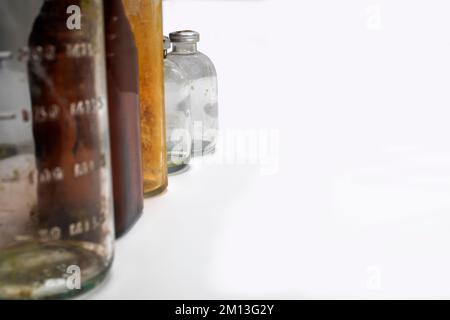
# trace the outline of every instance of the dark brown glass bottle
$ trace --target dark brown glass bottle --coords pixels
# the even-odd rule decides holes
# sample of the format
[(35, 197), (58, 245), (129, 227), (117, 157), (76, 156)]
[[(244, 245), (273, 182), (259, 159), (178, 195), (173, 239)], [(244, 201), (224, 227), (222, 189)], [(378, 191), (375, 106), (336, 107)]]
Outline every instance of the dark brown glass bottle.
[(112, 163), (112, 168), (115, 214), (116, 236), (120, 237), (136, 222), (141, 215), (143, 208), (143, 185), (140, 128), (139, 75), (137, 50), (133, 34), (129, 23), (124, 11), (122, 0), (108, 0), (104, 1), (108, 90), (109, 115)]

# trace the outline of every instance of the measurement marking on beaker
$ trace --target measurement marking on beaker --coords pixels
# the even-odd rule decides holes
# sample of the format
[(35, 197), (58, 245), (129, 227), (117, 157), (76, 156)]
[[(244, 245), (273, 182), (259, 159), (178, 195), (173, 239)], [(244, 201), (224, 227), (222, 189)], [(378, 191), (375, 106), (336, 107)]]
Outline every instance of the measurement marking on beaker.
[(0, 61), (3, 60), (11, 59), (12, 57), (12, 53), (8, 51), (0, 51)]
[(19, 242), (25, 242), (29, 241), (33, 239), (32, 236), (23, 235), (19, 235), (15, 237), (15, 240)]
[(10, 114), (4, 113), (0, 113), (0, 121), (3, 120), (15, 120), (16, 118), (16, 114)]

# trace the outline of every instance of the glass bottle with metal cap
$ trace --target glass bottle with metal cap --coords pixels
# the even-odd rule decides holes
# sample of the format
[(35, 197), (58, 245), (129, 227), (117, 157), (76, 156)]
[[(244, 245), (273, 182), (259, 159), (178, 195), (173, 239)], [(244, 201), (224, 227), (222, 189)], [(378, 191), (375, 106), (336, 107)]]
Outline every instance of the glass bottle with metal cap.
[(173, 50), (168, 55), (168, 59), (174, 62), (184, 70), (188, 77), (190, 84), (191, 107), (193, 127), (193, 139), (192, 156), (198, 156), (214, 153), (215, 151), (218, 132), (218, 87), (216, 70), (211, 60), (204, 54), (197, 50), (197, 44), (200, 40), (200, 36), (198, 32), (186, 30), (184, 31), (178, 31), (170, 34), (170, 39), (173, 45)]
[(183, 70), (175, 63), (167, 58), (167, 53), (171, 46), (170, 39), (164, 36), (165, 78), (165, 104), (166, 112), (167, 144), (168, 166), (168, 172), (172, 174), (185, 170), (189, 163), (191, 158), (192, 134), (192, 127), (190, 101), (190, 91), (187, 76)]

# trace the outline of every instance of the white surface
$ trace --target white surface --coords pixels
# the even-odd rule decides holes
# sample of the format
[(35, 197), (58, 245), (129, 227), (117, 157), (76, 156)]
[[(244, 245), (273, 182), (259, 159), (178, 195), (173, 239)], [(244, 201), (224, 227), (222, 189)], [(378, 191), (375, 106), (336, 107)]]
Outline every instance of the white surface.
[[(145, 202), (145, 214), (135, 229), (117, 244), (116, 259), (110, 278), (103, 286), (87, 297), (97, 299), (302, 298), (450, 298), (450, 36), (449, 1), (445, 0), (360, 0), (188, 1), (165, 2), (166, 32), (176, 29), (193, 28), (202, 32), (201, 50), (210, 56), (216, 64), (220, 80), (221, 137), (227, 136), (229, 129), (279, 131), (278, 171), (274, 175), (275, 161), (271, 166), (232, 164), (196, 164), (189, 173), (171, 178), (168, 193)], [(233, 156), (233, 150), (222, 147), (223, 154)]]

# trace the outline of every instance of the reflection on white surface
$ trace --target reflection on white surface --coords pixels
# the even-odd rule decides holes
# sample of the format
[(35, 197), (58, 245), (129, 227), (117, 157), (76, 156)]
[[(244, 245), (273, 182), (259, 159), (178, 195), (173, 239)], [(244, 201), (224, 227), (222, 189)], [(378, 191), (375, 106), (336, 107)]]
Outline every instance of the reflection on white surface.
[(257, 166), (194, 165), (189, 173), (171, 178), (168, 194), (147, 201), (144, 217), (132, 232), (118, 243), (116, 262), (110, 282), (91, 296), (98, 298), (450, 298), (450, 254), (447, 249), (450, 238), (450, 152), (448, 120), (450, 116), (450, 61), (448, 1), (380, 1), (380, 28), (368, 28), (368, 7), (375, 4), (370, 0), (315, 1), (279, 0), (275, 1), (166, 1), (166, 33), (178, 29), (192, 28), (203, 32), (199, 49), (209, 55), (216, 64), (219, 77), (222, 134), (228, 128), (280, 130), (279, 169), (277, 175), (261, 175)]

